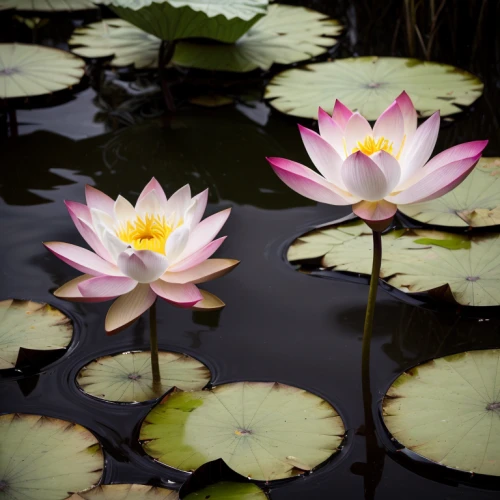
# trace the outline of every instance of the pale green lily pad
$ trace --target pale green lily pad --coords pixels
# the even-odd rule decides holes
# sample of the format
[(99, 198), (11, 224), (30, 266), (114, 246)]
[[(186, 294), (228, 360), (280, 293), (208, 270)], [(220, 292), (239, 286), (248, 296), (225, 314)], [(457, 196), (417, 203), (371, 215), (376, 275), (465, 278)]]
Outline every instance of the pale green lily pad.
[(177, 491), (173, 490), (145, 485), (131, 484), (115, 484), (111, 485), (102, 485), (87, 491), (74, 494), (66, 500), (141, 500), (145, 499), (150, 500), (156, 499), (157, 500), (178, 500), (178, 495)]
[(204, 500), (208, 498), (211, 500), (266, 500), (267, 496), (259, 487), (251, 483), (221, 482), (206, 487), (196, 492), (194, 492), (186, 496), (184, 500)]
[(387, 393), (383, 403), (383, 418), (388, 429), (395, 439), (412, 451), (432, 461), (442, 465), (474, 473), (500, 476), (500, 350), (483, 350), (462, 353), (432, 360), (401, 375), (393, 384)]
[(99, 2), (112, 8), (119, 16), (145, 31), (163, 40), (169, 41), (190, 38), (208, 38), (227, 43), (233, 43), (245, 33), (266, 13), (268, 0), (139, 0), (132, 2), (128, 0), (100, 0)]
[[(152, 386), (151, 356), (149, 350), (140, 352), (128, 352), (99, 358), (82, 368), (77, 377), (77, 383), (84, 392), (102, 400), (124, 403), (144, 402), (158, 397)], [(209, 369), (199, 361), (185, 354), (161, 351), (159, 355), (159, 360), (161, 379), (161, 395), (175, 387), (185, 391), (201, 390), (207, 385), (211, 376)]]
[(94, 486), (100, 480), (104, 463), (103, 454), (99, 443), (92, 433), (79, 425), (62, 420), (37, 415), (15, 414), (0, 415), (0, 485), (0, 498), (7, 500), (35, 499), (40, 500), (65, 500), (70, 492), (83, 490)]
[(20, 348), (46, 351), (65, 348), (71, 342), (73, 334), (73, 327), (70, 319), (57, 309), (47, 304), (34, 302), (9, 299), (0, 302), (0, 369), (15, 368)]
[(208, 70), (240, 72), (247, 72), (259, 68), (267, 71), (274, 63), (283, 64), (290, 64), (309, 59), (326, 52), (328, 48), (338, 43), (335, 37), (342, 31), (342, 26), (337, 22), (318, 12), (301, 7), (274, 4), (269, 6), (267, 15), (262, 18), (245, 34), (233, 44), (205, 44), (183, 41), (177, 45), (173, 60), (177, 65)]
[(420, 222), (441, 226), (470, 227), (482, 227), (500, 224), (500, 158), (481, 158), (478, 164), (466, 180), (453, 190), (445, 195), (432, 201), (398, 207), (402, 213)]
[(316, 467), (337, 452), (345, 433), (344, 425), (340, 416), (330, 404), (317, 396), (300, 389), (276, 383), (241, 382), (218, 386), (214, 389), (194, 392), (171, 392), (148, 414), (141, 428), (140, 436), (145, 452), (164, 464), (183, 470), (190, 471), (211, 460), (222, 458), (233, 470), (246, 477), (261, 480), (272, 480), (286, 478)]
[(271, 99), (270, 104), (279, 111), (296, 116), (317, 119), (318, 106), (331, 111), (336, 98), (354, 111), (358, 111), (369, 120), (375, 120), (393, 101), (404, 90), (408, 93), (421, 116), (429, 116), (438, 109), (443, 117), (460, 112), (460, 106), (468, 106), (481, 96), (484, 86), (478, 78), (471, 74), (455, 67), (439, 63), (402, 58), (369, 56), (363, 57), (340, 59), (330, 62), (310, 64), (302, 68), (289, 69), (276, 75), (266, 88), (266, 98)]
[(79, 83), (84, 74), (85, 63), (82, 59), (62, 50), (35, 45), (19, 44), (0, 44), (0, 99), (35, 96), (47, 94), (70, 87)]
[(65, 11), (77, 11), (93, 9), (97, 8), (93, 2), (89, 0), (0, 0), (0, 10), (14, 9), (24, 11), (52, 12)]

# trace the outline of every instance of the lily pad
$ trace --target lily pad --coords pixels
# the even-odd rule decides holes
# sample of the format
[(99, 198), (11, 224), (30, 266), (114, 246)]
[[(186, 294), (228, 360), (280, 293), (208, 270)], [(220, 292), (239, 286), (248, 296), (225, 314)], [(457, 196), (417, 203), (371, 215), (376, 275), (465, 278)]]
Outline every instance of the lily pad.
[(63, 11), (77, 11), (93, 9), (97, 8), (93, 2), (89, 0), (0, 0), (0, 10), (14, 9), (24, 11), (54, 12)]
[(64, 500), (70, 492), (82, 490), (92, 487), (100, 480), (104, 463), (103, 454), (99, 443), (92, 433), (79, 425), (62, 420), (37, 415), (17, 414), (0, 415), (0, 441), (2, 445), (0, 449), (0, 495), (2, 499), (9, 500), (34, 499), (39, 500)]
[(73, 333), (73, 327), (70, 319), (57, 309), (47, 304), (9, 299), (0, 302), (0, 369), (14, 368), (21, 348), (46, 351), (65, 348), (71, 341)]
[(99, 0), (98, 3), (110, 6), (119, 16), (145, 31), (163, 40), (171, 41), (188, 38), (208, 38), (227, 43), (233, 43), (239, 38), (266, 13), (268, 0), (137, 0), (133, 2), (126, 0)]
[(208, 70), (240, 72), (247, 72), (259, 68), (267, 71), (274, 63), (283, 64), (290, 64), (309, 59), (325, 52), (337, 42), (336, 38), (342, 30), (342, 26), (335, 20), (330, 19), (325, 15), (315, 11), (301, 7), (275, 4), (269, 6), (267, 15), (262, 18), (245, 34), (233, 44), (205, 44), (183, 41), (177, 45), (173, 60), (176, 65)]
[(394, 100), (404, 90), (408, 93), (421, 116), (428, 116), (439, 109), (442, 117), (460, 112), (460, 106), (469, 106), (482, 94), (483, 84), (477, 77), (458, 68), (444, 64), (405, 58), (368, 56), (363, 57), (340, 59), (330, 62), (311, 64), (304, 67), (286, 70), (276, 75), (270, 82), (266, 89), (266, 96), (272, 106), (283, 113), (306, 118), (317, 119), (318, 106), (328, 110), (332, 108), (336, 98), (351, 109), (358, 111), (369, 120), (375, 120)]
[(66, 500), (134, 500), (151, 499), (162, 500), (166, 499), (171, 500), (178, 500), (178, 496), (177, 491), (164, 488), (155, 487), (147, 485), (129, 484), (115, 484), (111, 485), (102, 485), (87, 491), (74, 494)]
[(83, 60), (65, 51), (36, 45), (18, 44), (0, 44), (0, 99), (35, 96), (47, 94), (70, 87), (79, 83), (84, 73), (85, 64)]
[(218, 386), (211, 390), (191, 392), (171, 392), (149, 413), (142, 425), (140, 435), (146, 453), (165, 464), (182, 470), (191, 471), (208, 461), (221, 458), (234, 470), (245, 477), (261, 480), (274, 480), (293, 476), (314, 468), (336, 453), (344, 437), (345, 429), (341, 418), (330, 404), (317, 396), (297, 388), (276, 383), (240, 382)]
[(248, 483), (220, 482), (206, 487), (185, 497), (185, 500), (204, 500), (208, 498), (212, 500), (266, 500), (267, 496), (256, 484)]
[(500, 476), (500, 350), (483, 350), (462, 353), (432, 360), (401, 375), (393, 384), (387, 393), (383, 403), (383, 418), (388, 429), (395, 439), (412, 451), (432, 461), (442, 465), (474, 473)]
[[(99, 358), (82, 368), (77, 377), (77, 383), (84, 392), (97, 398), (109, 401), (124, 403), (142, 402), (154, 399), (159, 396), (153, 391), (152, 382), (151, 356), (149, 351), (124, 353)], [(159, 356), (160, 373), (162, 377), (161, 384), (161, 394), (165, 393), (174, 386), (186, 391), (200, 390), (207, 385), (211, 376), (209, 369), (200, 362), (193, 358), (183, 354), (160, 351)]]
[(466, 180), (453, 190), (445, 195), (432, 201), (410, 205), (405, 205), (399, 209), (402, 213), (420, 222), (441, 226), (470, 227), (482, 227), (500, 224), (500, 158), (481, 158), (478, 164)]

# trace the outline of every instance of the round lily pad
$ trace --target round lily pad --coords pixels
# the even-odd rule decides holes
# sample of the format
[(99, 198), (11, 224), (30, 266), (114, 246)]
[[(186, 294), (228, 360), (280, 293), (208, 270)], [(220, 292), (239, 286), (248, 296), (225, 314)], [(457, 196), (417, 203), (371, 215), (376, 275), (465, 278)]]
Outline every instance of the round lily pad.
[(19, 44), (0, 44), (0, 99), (35, 96), (47, 94), (70, 87), (80, 82), (83, 75), (85, 63), (82, 59), (62, 50), (35, 45)]
[(317, 119), (318, 106), (328, 110), (332, 108), (336, 98), (351, 109), (358, 111), (369, 120), (375, 120), (394, 100), (404, 90), (408, 93), (421, 116), (428, 116), (438, 109), (443, 116), (461, 112), (460, 106), (468, 106), (481, 96), (483, 89), (483, 83), (474, 75), (449, 65), (413, 59), (369, 56), (363, 57), (340, 59), (330, 62), (311, 64), (301, 68), (290, 69), (277, 74), (270, 82), (266, 89), (266, 97), (271, 99), (270, 104), (279, 111), (296, 116)]
[(70, 492), (82, 490), (92, 487), (100, 480), (104, 463), (103, 454), (98, 441), (88, 430), (76, 424), (61, 420), (37, 415), (17, 414), (0, 415), (0, 487), (0, 498), (7, 500), (34, 499), (39, 500), (64, 500)]
[(267, 71), (274, 63), (283, 64), (289, 64), (309, 59), (326, 52), (328, 48), (338, 43), (335, 37), (342, 31), (342, 27), (339, 23), (318, 12), (301, 7), (275, 4), (269, 6), (267, 15), (262, 18), (245, 34), (233, 44), (204, 44), (187, 41), (180, 42), (176, 48), (173, 61), (177, 65), (208, 70), (240, 72), (245, 72), (260, 68)]
[(261, 480), (274, 480), (289, 477), (314, 468), (336, 453), (344, 437), (345, 429), (341, 418), (331, 405), (319, 397), (304, 390), (276, 383), (240, 382), (218, 386), (211, 390), (191, 392), (171, 392), (148, 414), (141, 428), (140, 436), (145, 452), (165, 464), (182, 470), (191, 471), (208, 461), (221, 458), (234, 470), (245, 477)]
[(72, 321), (60, 311), (50, 305), (29, 301), (23, 301), (10, 299), (0, 302), (0, 369), (15, 368), (20, 348), (46, 351), (65, 348), (71, 341), (73, 333)]
[(445, 195), (432, 201), (399, 207), (402, 213), (420, 222), (441, 226), (470, 227), (482, 227), (500, 224), (500, 158), (481, 158), (478, 164), (466, 180), (453, 190)]
[(94, 9), (98, 8), (91, 0), (0, 0), (0, 10), (14, 9), (24, 11), (50, 12), (65, 11), (76, 11)]
[(178, 496), (177, 491), (173, 490), (145, 485), (131, 484), (115, 484), (111, 485), (102, 485), (87, 491), (75, 493), (66, 500), (134, 500), (151, 499), (162, 500), (166, 499), (171, 500), (178, 500)]
[(403, 374), (392, 384), (383, 402), (383, 416), (385, 424), (393, 437), (410, 450), (438, 464), (469, 472), (500, 476), (500, 350), (482, 350), (462, 353), (432, 360)]
[[(150, 351), (128, 352), (99, 358), (82, 368), (77, 377), (77, 383), (85, 393), (104, 400), (123, 403), (141, 402), (154, 399), (159, 395), (153, 391), (152, 381), (151, 356)], [(189, 356), (177, 353), (161, 351), (159, 355), (159, 361), (161, 378), (161, 394), (165, 393), (174, 386), (186, 391), (200, 390), (207, 385), (211, 376), (209, 369), (199, 361)]]
[(203, 500), (207, 499), (214, 500), (266, 500), (267, 496), (256, 484), (249, 483), (221, 482), (206, 487), (196, 492), (194, 492), (186, 496), (184, 500)]

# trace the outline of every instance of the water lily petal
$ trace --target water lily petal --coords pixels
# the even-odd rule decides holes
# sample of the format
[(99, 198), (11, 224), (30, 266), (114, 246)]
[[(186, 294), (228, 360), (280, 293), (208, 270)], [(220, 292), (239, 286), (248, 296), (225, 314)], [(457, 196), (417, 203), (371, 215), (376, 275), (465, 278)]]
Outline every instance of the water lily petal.
[(412, 101), (408, 95), (404, 90), (396, 99), (396, 101), (399, 107), (403, 117), (404, 124), (405, 144), (409, 144), (416, 130), (417, 126), (417, 113)]
[(375, 124), (373, 129), (373, 133), (375, 141), (378, 139), (383, 138), (389, 141), (393, 146), (393, 154), (396, 156), (399, 152), (404, 135), (404, 122), (402, 113), (396, 101), (395, 101), (380, 115)]
[(191, 195), (190, 186), (187, 184), (178, 190), (168, 199), (165, 211), (168, 218), (175, 215), (175, 218), (173, 222), (176, 225), (178, 221), (183, 218), (185, 212), (191, 202)]
[(130, 248), (118, 255), (117, 264), (123, 274), (141, 283), (150, 283), (160, 278), (164, 273), (168, 266), (168, 261), (166, 257), (160, 253), (147, 250), (135, 250)]
[(101, 241), (108, 251), (114, 263), (116, 263), (120, 254), (130, 246), (128, 244), (122, 241), (113, 233), (109, 231), (105, 228), (101, 232)]
[(346, 186), (349, 191), (363, 200), (372, 201), (377, 201), (382, 199), (390, 192), (388, 188), (388, 182), (386, 176), (376, 163), (366, 155), (360, 152), (356, 152), (349, 156), (345, 161), (342, 167), (342, 175)]
[(145, 187), (139, 196), (138, 201), (140, 201), (150, 192), (154, 190), (156, 194), (160, 201), (161, 206), (164, 210), (166, 208), (167, 198), (165, 193), (160, 183), (159, 183), (154, 176)]
[(155, 301), (157, 296), (148, 284), (139, 284), (130, 292), (119, 297), (111, 306), (106, 316), (105, 323), (105, 331), (110, 335), (118, 333), (127, 327), (152, 306)]
[(43, 244), (55, 255), (63, 261), (81, 272), (95, 276), (107, 275), (114, 276), (121, 276), (123, 275), (115, 265), (103, 259), (94, 253), (78, 246), (62, 242), (47, 242)]
[(114, 213), (114, 200), (107, 195), (101, 191), (89, 185), (85, 185), (85, 193), (87, 205), (90, 209), (95, 209), (100, 210), (112, 216)]
[(111, 299), (132, 291), (137, 285), (137, 281), (127, 277), (100, 276), (102, 277), (94, 277), (91, 279), (83, 281), (77, 285), (80, 292), (83, 297), (90, 298), (94, 297)]
[(183, 225), (174, 230), (168, 238), (166, 243), (165, 250), (165, 254), (168, 262), (173, 263), (182, 253), (185, 249), (188, 242), (190, 238), (190, 231), (189, 226)]
[(349, 120), (353, 114), (353, 112), (338, 100), (336, 100), (334, 106), (332, 114), (332, 118), (341, 129), (341, 130), (345, 130), (347, 124)]
[(83, 297), (78, 287), (81, 284), (87, 281), (95, 278), (93, 275), (84, 274), (66, 283), (59, 288), (54, 292), (54, 296), (66, 300), (73, 302), (93, 303), (102, 302), (109, 300), (111, 300), (116, 297)]
[(206, 209), (207, 204), (208, 200), (208, 195), (209, 193), (207, 188), (205, 190), (192, 198), (192, 201), (195, 201), (194, 210), (190, 215), (190, 219), (189, 223), (192, 231), (200, 222)]
[(164, 207), (163, 207), (160, 199), (155, 190), (151, 190), (142, 198), (138, 200), (135, 207), (135, 211), (139, 216), (143, 218), (147, 215), (153, 216), (156, 215), (164, 215)]
[(387, 192), (389, 193), (396, 187), (399, 182), (400, 177), (401, 173), (401, 169), (398, 161), (390, 154), (384, 151), (380, 151), (370, 156), (370, 159), (375, 162), (385, 175), (387, 182)]
[(207, 244), (207, 245), (171, 266), (168, 270), (170, 272), (177, 272), (184, 271), (198, 265), (202, 262), (211, 257), (220, 246), (227, 237), (222, 237)]
[(92, 217), (91, 212), (88, 206), (84, 204), (78, 202), (70, 201), (65, 200), (64, 202), (67, 208), (72, 214), (85, 222), (90, 225), (92, 225)]
[(271, 157), (266, 159), (270, 164), (277, 175), (286, 185), (301, 195), (313, 200), (333, 205), (348, 205), (360, 200), (353, 197), (348, 193), (341, 191), (332, 184), (312, 170), (296, 162), (281, 158)]
[(397, 210), (397, 205), (396, 205), (384, 200), (374, 202), (362, 201), (354, 205), (353, 206), (353, 212), (359, 217), (366, 221), (384, 221), (392, 218)]
[(172, 272), (168, 271), (160, 278), (164, 281), (171, 283), (183, 284), (190, 283), (197, 284), (207, 282), (223, 276), (233, 270), (239, 263), (239, 261), (231, 259), (208, 259), (196, 266), (181, 272)]
[(321, 108), (319, 108), (318, 115), (318, 124), (321, 137), (327, 141), (336, 151), (341, 158), (346, 158), (343, 136), (344, 136), (343, 131), (339, 125), (330, 117), (330, 115)]
[(350, 155), (355, 148), (358, 148), (358, 142), (363, 143), (367, 136), (373, 136), (373, 131), (368, 121), (357, 112), (353, 113), (346, 126), (345, 131), (346, 151), (346, 155)]
[(189, 308), (200, 302), (203, 298), (197, 287), (193, 284), (174, 284), (159, 280), (151, 284), (152, 290), (161, 298), (181, 308)]
[(102, 239), (102, 234), (104, 230), (110, 231), (114, 231), (115, 227), (115, 223), (114, 214), (112, 216), (101, 210), (92, 208), (91, 210), (92, 224), (97, 235)]
[(137, 214), (132, 204), (126, 199), (123, 196), (119, 195), (114, 205), (114, 214), (117, 221), (124, 223), (128, 221), (135, 220), (137, 216)]
[(340, 170), (343, 160), (334, 148), (323, 138), (315, 132), (299, 125), (300, 133), (305, 147), (313, 163), (320, 173), (329, 181), (343, 189), (346, 189), (340, 175)]

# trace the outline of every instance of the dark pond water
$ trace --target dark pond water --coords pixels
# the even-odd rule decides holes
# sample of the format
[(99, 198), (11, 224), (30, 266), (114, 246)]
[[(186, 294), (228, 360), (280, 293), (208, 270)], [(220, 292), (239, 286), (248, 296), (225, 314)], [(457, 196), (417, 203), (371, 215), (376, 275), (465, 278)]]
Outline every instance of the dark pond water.
[[(27, 383), (4, 377), (0, 385), (0, 412), (23, 412), (47, 415), (78, 422), (96, 434), (106, 450), (105, 483), (132, 482), (165, 485), (185, 481), (186, 474), (157, 464), (143, 454), (137, 440), (139, 425), (153, 404), (121, 406), (99, 402), (82, 394), (75, 385), (75, 376), (82, 366), (101, 355), (148, 347), (147, 320), (141, 320), (117, 336), (106, 337), (103, 323), (108, 304), (92, 305), (65, 303), (54, 298), (50, 292), (77, 274), (46, 251), (40, 242), (50, 240), (82, 243), (64, 207), (63, 199), (83, 201), (84, 184), (91, 184), (114, 197), (119, 194), (133, 200), (151, 177), (156, 176), (169, 194), (189, 181), (194, 192), (210, 187), (209, 214), (230, 206), (234, 210), (222, 233), (229, 236), (217, 255), (243, 261), (232, 274), (205, 287), (228, 303), (222, 313), (193, 313), (161, 304), (158, 308), (160, 348), (192, 354), (211, 367), (214, 384), (244, 380), (278, 381), (310, 390), (331, 402), (341, 413), (349, 430), (344, 450), (333, 460), (306, 477), (297, 478), (271, 488), (272, 500), (347, 498), (366, 498), (497, 499), (499, 483), (445, 471), (440, 467), (412, 462), (385, 439), (386, 449), (371, 450), (367, 466), (364, 438), (356, 432), (363, 423), (360, 373), (362, 324), (368, 289), (363, 280), (322, 280), (297, 273), (282, 257), (291, 237), (313, 226), (346, 215), (349, 209), (316, 205), (298, 196), (280, 183), (263, 158), (267, 156), (283, 156), (307, 162), (294, 121), (261, 105), (256, 108), (234, 107), (201, 110), (182, 103), (174, 118), (147, 119), (124, 128), (118, 119), (97, 106), (96, 91), (89, 87), (75, 95), (75, 99), (56, 107), (19, 111), (20, 137), (2, 140), (0, 204), (2, 226), (0, 298), (23, 298), (52, 303), (75, 319), (76, 336), (67, 354)], [(494, 318), (466, 319), (459, 309), (437, 312), (406, 304), (382, 290), (379, 295), (372, 351), (372, 385), (375, 404), (379, 404), (388, 386), (401, 371), (429, 358), (466, 350), (500, 346), (500, 320)], [(485, 95), (473, 107), (442, 128), (437, 150), (468, 140), (489, 138), (486, 156), (500, 156), (498, 90), (499, 42), (493, 35), (499, 11), (497, 2), (448, 2), (432, 58), (470, 69), (485, 80)], [(336, 50), (342, 56), (353, 54), (404, 55), (408, 53), (400, 1), (372, 7), (370, 2), (339, 2), (333, 7), (319, 0), (308, 5), (333, 14), (350, 27)]]

